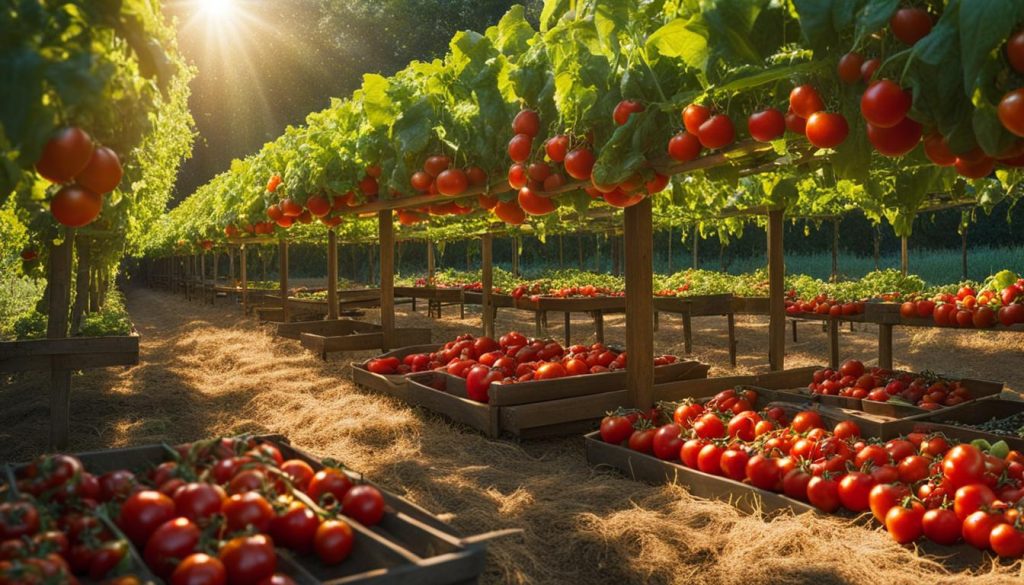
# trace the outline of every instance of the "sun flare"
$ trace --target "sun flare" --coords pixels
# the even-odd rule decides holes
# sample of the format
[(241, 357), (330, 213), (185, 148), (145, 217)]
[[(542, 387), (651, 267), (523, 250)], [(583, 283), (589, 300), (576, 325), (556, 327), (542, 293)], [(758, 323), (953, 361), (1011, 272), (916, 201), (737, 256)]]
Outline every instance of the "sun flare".
[(204, 17), (212, 21), (222, 21), (232, 17), (235, 13), (237, 8), (236, 0), (202, 0), (200, 7), (200, 11)]

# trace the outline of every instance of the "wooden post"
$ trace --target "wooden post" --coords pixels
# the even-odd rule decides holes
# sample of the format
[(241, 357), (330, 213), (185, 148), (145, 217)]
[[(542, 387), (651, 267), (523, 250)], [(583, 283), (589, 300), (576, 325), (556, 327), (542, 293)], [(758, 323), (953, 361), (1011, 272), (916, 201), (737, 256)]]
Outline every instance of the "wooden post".
[(427, 284), (432, 285), (434, 284), (436, 269), (436, 264), (433, 241), (427, 239), (426, 244), (427, 274)]
[(962, 242), (962, 256), (961, 260), (962, 266), (962, 280), (968, 280), (968, 269), (967, 246), (967, 227), (965, 224), (962, 228), (961, 238)]
[(396, 342), (395, 335), (394, 286), (394, 229), (391, 210), (381, 210), (379, 214), (380, 270), (380, 282), (381, 296), (380, 307), (381, 325), (383, 329), (383, 350), (388, 350), (395, 346)]
[(839, 344), (839, 334), (840, 324), (838, 320), (834, 318), (829, 318), (827, 325), (828, 333), (829, 337), (828, 342), (830, 367), (834, 369), (838, 369), (840, 364), (839, 359), (840, 355)]
[(79, 333), (83, 316), (88, 307), (90, 291), (91, 274), (90, 257), (90, 244), (87, 238), (81, 238), (76, 244), (78, 259), (77, 270), (75, 280), (75, 294), (74, 303), (71, 314), (71, 330), (73, 336)]
[(338, 284), (338, 261), (337, 238), (334, 228), (328, 230), (328, 242), (327, 259), (328, 263), (327, 272), (327, 291), (328, 313), (327, 318), (331, 320), (335, 320), (339, 318)]
[(624, 213), (626, 256), (625, 276), (626, 298), (626, 346), (629, 357), (629, 364), (626, 371), (628, 393), (631, 405), (642, 408), (649, 408), (654, 402), (653, 386), (654, 382), (653, 311), (653, 269), (652, 204), (650, 198), (644, 198), (641, 202), (626, 209)]
[[(51, 246), (48, 282), (48, 314), (47, 339), (58, 339), (67, 337), (72, 262), (75, 234), (74, 229), (66, 229), (63, 242), (58, 246)], [(70, 390), (72, 374), (70, 370), (57, 369), (57, 357), (53, 357), (51, 362), (50, 415), (51, 419), (50, 434), (50, 447), (54, 449), (67, 449), (70, 431)]]
[(247, 250), (245, 244), (241, 244), (239, 252), (240, 260), (240, 272), (241, 288), (243, 315), (248, 315), (248, 291), (247, 268)]
[(839, 240), (840, 222), (839, 218), (833, 221), (832, 261), (832, 266), (831, 281), (836, 282), (838, 278), (839, 267), (838, 264), (838, 254)]
[(481, 253), (482, 275), (481, 273), (483, 326), (484, 335), (493, 339), (495, 334), (495, 314), (492, 308), (493, 302), (492, 298), (493, 286), (493, 237), (489, 232), (482, 237), (481, 244)]
[(784, 279), (785, 273), (783, 239), (783, 209), (769, 211), (769, 217), (767, 234), (769, 283), (769, 361), (771, 370), (783, 370), (785, 361), (785, 290)]
[(909, 271), (908, 244), (908, 236), (901, 236), (901, 274), (904, 276), (908, 275)]
[(514, 236), (512, 242), (512, 270), (514, 276), (519, 277), (520, 273), (519, 242), (520, 240), (518, 236)]
[(878, 363), (878, 367), (891, 370), (893, 366), (893, 351), (892, 340), (893, 324), (879, 324), (879, 337), (878, 348), (879, 354)]
[(693, 230), (692, 262), (694, 270), (695, 269), (699, 268), (699, 230), (696, 225)]
[(280, 295), (283, 313), (283, 321), (287, 324), (290, 320), (290, 314), (288, 302), (289, 291), (288, 280), (288, 241), (283, 238), (279, 242), (279, 268), (280, 290)]

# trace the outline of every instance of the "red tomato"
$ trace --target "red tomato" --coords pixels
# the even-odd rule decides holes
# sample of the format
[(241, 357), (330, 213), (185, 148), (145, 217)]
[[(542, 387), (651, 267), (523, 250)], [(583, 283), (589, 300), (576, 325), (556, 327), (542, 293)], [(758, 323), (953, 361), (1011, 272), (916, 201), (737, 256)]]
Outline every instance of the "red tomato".
[(833, 479), (823, 476), (814, 476), (810, 480), (807, 486), (807, 500), (813, 505), (824, 512), (831, 513), (838, 509), (840, 504), (839, 491), (839, 484)]
[(968, 444), (954, 446), (945, 456), (942, 463), (943, 476), (956, 488), (972, 483), (980, 482), (984, 469), (984, 459), (980, 450)]
[(908, 457), (903, 458), (898, 465), (899, 479), (904, 483), (912, 485), (928, 477), (930, 473), (931, 460), (923, 456), (917, 455), (913, 455)]
[(201, 553), (197, 553), (185, 557), (174, 570), (171, 577), (171, 585), (225, 585), (227, 580), (227, 574), (224, 566), (218, 558)]
[(381, 493), (375, 487), (363, 484), (352, 487), (342, 500), (342, 510), (345, 515), (359, 522), (365, 526), (374, 526), (382, 520), (385, 512), (385, 502)]
[(615, 108), (613, 114), (613, 119), (617, 125), (621, 126), (627, 123), (630, 116), (635, 113), (639, 113), (645, 111), (645, 107), (640, 101), (628, 99), (620, 102)]
[(878, 152), (886, 156), (895, 157), (902, 156), (913, 150), (920, 141), (922, 133), (922, 126), (910, 118), (906, 117), (891, 128), (881, 128), (868, 124), (867, 131), (869, 140)]
[(354, 540), (354, 535), (350, 526), (342, 520), (326, 520), (320, 525), (315, 534), (314, 547), (318, 556), (323, 563), (330, 565), (340, 563), (350, 555)]
[(819, 148), (834, 148), (844, 142), (849, 133), (849, 126), (843, 114), (820, 111), (812, 114), (806, 119), (805, 133), (810, 143)]
[[(315, 502), (321, 505), (339, 504), (352, 487), (352, 481), (343, 470), (334, 468), (325, 468), (314, 475), (306, 492)], [(329, 493), (331, 499), (326, 499)]]
[(932, 26), (931, 16), (922, 8), (901, 8), (894, 13), (890, 19), (890, 26), (895, 37), (907, 45), (913, 45), (919, 40), (930, 33)]
[(508, 154), (510, 159), (517, 163), (522, 163), (529, 159), (532, 149), (532, 137), (525, 134), (516, 134), (510, 141), (508, 145)]
[(920, 503), (912, 502), (909, 508), (898, 506), (891, 507), (886, 515), (885, 524), (890, 535), (900, 544), (907, 544), (914, 541), (921, 536), (923, 531), (922, 522), (925, 509)]
[(951, 152), (942, 135), (937, 132), (933, 132), (924, 138), (924, 150), (927, 157), (935, 164), (939, 166), (952, 166), (956, 163), (957, 157)]
[(840, 439), (847, 439), (859, 437), (861, 436), (861, 431), (856, 422), (848, 420), (837, 423), (833, 430), (833, 434)]
[(750, 482), (753, 486), (761, 489), (777, 491), (781, 488), (782, 475), (777, 459), (766, 457), (760, 454), (756, 454), (749, 459), (746, 468), (746, 475)]
[(652, 446), (653, 454), (658, 458), (664, 460), (673, 460), (677, 458), (683, 445), (683, 441), (680, 437), (681, 427), (672, 422), (657, 429), (652, 440)]
[(1007, 523), (1000, 523), (991, 530), (989, 538), (991, 548), (995, 553), (1001, 557), (1009, 559), (1015, 559), (1024, 556), (1024, 532)]
[(1024, 88), (1019, 88), (1005, 94), (998, 105), (998, 117), (1005, 128), (1010, 132), (1017, 136), (1024, 136)]
[(307, 554), (312, 550), (314, 538), (320, 525), (320, 521), (316, 514), (299, 501), (293, 501), (286, 510), (277, 515), (271, 522), (271, 532), (275, 545), (284, 547), (302, 554)]
[(726, 433), (726, 427), (721, 418), (717, 415), (707, 411), (693, 422), (693, 429), (697, 436), (704, 439), (711, 439), (724, 437)]
[(695, 104), (690, 104), (682, 111), (682, 119), (687, 132), (693, 135), (697, 135), (701, 125), (711, 117), (711, 110), (703, 105)]
[(308, 488), (311, 481), (315, 473), (313, 469), (309, 464), (302, 460), (296, 459), (292, 459), (282, 463), (280, 469), (291, 481), (294, 487), (299, 490), (305, 492)]
[(233, 532), (242, 530), (250, 525), (260, 532), (268, 532), (275, 514), (270, 504), (258, 493), (253, 491), (243, 493), (230, 496), (224, 503), (222, 509), (228, 531)]
[(806, 131), (806, 118), (801, 117), (792, 112), (788, 112), (785, 117), (786, 125), (787, 130), (795, 134), (805, 135)]
[(991, 543), (990, 538), (994, 528), (1005, 521), (1003, 514), (992, 514), (985, 511), (977, 511), (965, 518), (962, 525), (962, 535), (965, 541), (972, 546), (981, 550), (985, 550), (989, 548)]
[(565, 159), (570, 143), (569, 137), (565, 135), (556, 135), (548, 140), (545, 145), (546, 154), (551, 161), (556, 162), (561, 162)]
[(428, 157), (424, 163), (423, 170), (432, 178), (437, 177), (442, 172), (450, 167), (451, 163), (451, 159), (444, 155), (433, 155), (435, 156)]
[(226, 571), (229, 582), (233, 584), (250, 583), (257, 583), (262, 580), (273, 575), (276, 568), (277, 561), (271, 538), (265, 535), (258, 535), (237, 537), (227, 542), (221, 549), (218, 556)]
[(590, 179), (593, 167), (596, 161), (592, 151), (586, 148), (578, 148), (569, 152), (566, 156), (564, 162), (564, 166), (567, 173), (572, 177), (579, 180), (585, 180)]
[(796, 433), (803, 433), (815, 428), (824, 428), (824, 424), (820, 416), (817, 412), (804, 410), (794, 416), (791, 426)]
[(77, 184), (99, 195), (107, 194), (116, 189), (120, 182), (123, 174), (122, 168), (117, 154), (112, 150), (104, 146), (100, 146), (95, 148), (87, 165), (74, 179)]
[(143, 555), (147, 565), (159, 575), (166, 578), (172, 574), (180, 559), (183, 559), (195, 552), (200, 540), (200, 529), (187, 518), (181, 517), (164, 523), (153, 532), (146, 544)]
[(565, 367), (561, 363), (555, 362), (546, 362), (537, 367), (536, 373), (536, 379), (541, 380), (555, 379), (565, 377), (567, 374)]
[(870, 84), (861, 97), (860, 106), (862, 115), (868, 123), (878, 128), (891, 128), (903, 120), (911, 108), (912, 102), (912, 96), (896, 83), (887, 79), (883, 79)]
[(671, 138), (668, 144), (668, 153), (670, 157), (679, 162), (687, 162), (696, 159), (700, 154), (702, 146), (696, 134), (684, 131), (677, 134)]
[(798, 116), (807, 119), (813, 114), (824, 109), (824, 104), (820, 96), (817, 91), (813, 86), (805, 84), (795, 87), (791, 92), (789, 98), (789, 104), (790, 110)]
[(799, 468), (794, 468), (786, 473), (783, 479), (783, 493), (789, 497), (803, 501), (807, 501), (807, 491), (808, 485), (812, 478), (811, 474), (804, 470)]
[(875, 480), (870, 475), (857, 471), (853, 471), (846, 475), (839, 481), (838, 494), (840, 502), (844, 508), (854, 512), (862, 512), (869, 509), (869, 496), (875, 485)]
[(769, 142), (782, 137), (786, 129), (785, 118), (783, 114), (778, 110), (774, 108), (768, 108), (761, 111), (751, 114), (748, 119), (748, 129), (751, 137), (760, 142)]
[(40, 175), (52, 183), (68, 183), (77, 175), (86, 168), (93, 154), (94, 146), (88, 134), (78, 127), (67, 127), (58, 131), (45, 145), (40, 157), (35, 166)]
[(711, 117), (700, 126), (697, 133), (698, 138), (702, 146), (711, 149), (719, 149), (729, 145), (735, 140), (735, 132), (732, 121), (727, 115), (722, 114), (718, 114)]
[(956, 543), (961, 538), (961, 522), (952, 510), (941, 508), (927, 510), (922, 517), (922, 531), (925, 537), (938, 544), (950, 546)]
[(637, 430), (628, 438), (628, 447), (633, 450), (643, 453), (651, 454), (653, 449), (653, 438), (656, 430), (652, 428), (650, 429)]
[[(749, 454), (744, 450), (737, 448), (730, 448), (723, 451), (720, 456), (719, 467), (723, 475), (736, 481), (742, 481), (746, 476), (746, 466), (749, 461)], [(698, 452), (698, 467), (699, 463), (700, 452)]]
[(710, 443), (703, 446), (698, 453), (697, 460), (697, 469), (705, 473), (716, 475), (722, 475), (721, 462), (722, 456), (724, 451), (723, 448), (713, 443)]
[(855, 52), (850, 52), (841, 57), (838, 63), (837, 71), (840, 79), (843, 83), (852, 85), (861, 81), (861, 70), (864, 60), (860, 54)]
[(215, 484), (203, 483), (190, 483), (180, 488), (174, 493), (173, 498), (177, 514), (194, 522), (200, 523), (210, 518), (221, 511), (223, 503), (227, 496), (223, 488)]
[(624, 441), (628, 440), (633, 433), (633, 429), (632, 424), (628, 418), (624, 416), (609, 415), (602, 420), (600, 427), (600, 434), (603, 441), (612, 444), (620, 444)]
[(102, 209), (103, 201), (100, 195), (76, 185), (70, 185), (64, 187), (54, 195), (50, 202), (50, 211), (54, 218), (64, 226), (78, 228), (89, 224), (98, 217)]
[(448, 196), (458, 196), (465, 192), (469, 185), (469, 180), (466, 174), (460, 169), (448, 169), (438, 174), (437, 181), (437, 190), (442, 194)]
[(519, 112), (514, 118), (512, 127), (515, 134), (524, 134), (530, 137), (534, 137), (540, 132), (540, 118), (536, 111), (525, 109)]
[(861, 67), (861, 72), (862, 80), (866, 83), (871, 83), (875, 73), (881, 65), (881, 60), (877, 58), (873, 58), (865, 61)]
[(131, 540), (140, 546), (144, 546), (152, 533), (161, 525), (175, 517), (175, 504), (171, 498), (157, 491), (145, 490), (133, 494), (127, 498), (122, 506), (118, 517), (117, 524)]
[(996, 499), (996, 494), (987, 485), (980, 483), (973, 483), (961, 487), (956, 490), (954, 501), (954, 511), (957, 517), (962, 521), (975, 512), (983, 508), (988, 509)]

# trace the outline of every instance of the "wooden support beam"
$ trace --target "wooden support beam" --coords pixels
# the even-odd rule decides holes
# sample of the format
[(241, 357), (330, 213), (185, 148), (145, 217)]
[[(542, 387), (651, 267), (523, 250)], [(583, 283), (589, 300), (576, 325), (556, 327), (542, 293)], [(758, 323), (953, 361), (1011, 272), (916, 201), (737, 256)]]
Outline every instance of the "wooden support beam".
[(76, 336), (79, 332), (84, 314), (88, 308), (90, 290), (91, 260), (91, 247), (88, 238), (79, 238), (76, 242), (78, 261), (75, 279), (75, 296), (71, 316), (71, 333)]
[(893, 344), (892, 342), (893, 324), (879, 323), (878, 338), (878, 367), (890, 370), (893, 368)]
[(397, 341), (394, 334), (395, 325), (394, 284), (394, 228), (391, 210), (381, 210), (378, 214), (379, 227), (380, 259), (380, 287), (381, 291), (380, 312), (380, 319), (383, 332), (383, 349), (387, 350), (396, 346)]
[[(47, 339), (58, 339), (67, 337), (69, 308), (71, 295), (71, 273), (75, 233), (73, 229), (66, 229), (64, 239), (58, 247), (51, 244), (48, 280), (48, 314)], [(70, 433), (70, 394), (72, 371), (58, 368), (53, 361), (50, 374), (50, 429), (49, 440), (51, 449), (67, 449)]]
[(247, 266), (247, 254), (246, 245), (242, 244), (239, 251), (240, 259), (240, 270), (241, 290), (243, 315), (248, 315), (248, 289)]
[(283, 322), (288, 323), (290, 320), (290, 314), (288, 303), (289, 288), (288, 281), (288, 270), (289, 266), (288, 255), (288, 240), (283, 238), (279, 241), (279, 269), (280, 291), (280, 297), (282, 306)]
[(327, 259), (328, 263), (327, 272), (327, 291), (328, 313), (327, 318), (331, 320), (339, 319), (338, 281), (338, 257), (337, 234), (333, 228), (328, 231), (328, 240)]
[(650, 198), (644, 198), (641, 202), (626, 209), (624, 213), (626, 248), (625, 286), (626, 290), (626, 347), (629, 357), (629, 362), (626, 370), (628, 395), (633, 406), (647, 408), (653, 405), (654, 399), (653, 386), (654, 382), (653, 309), (653, 273), (652, 204)]
[(838, 369), (840, 364), (839, 331), (840, 327), (840, 323), (837, 319), (831, 318), (827, 321), (828, 338), (829, 360), (830, 367), (834, 369)]
[(481, 276), (482, 294), (482, 314), (484, 335), (493, 339), (495, 336), (495, 313), (493, 307), (493, 238), (491, 234), (485, 234), (481, 240), (481, 258), (482, 272)]
[(784, 281), (785, 275), (783, 237), (783, 210), (770, 210), (767, 233), (769, 284), (769, 361), (771, 370), (783, 370), (785, 366), (785, 326), (786, 322), (785, 303), (785, 286)]
[(901, 273), (903, 276), (907, 276), (909, 272), (908, 242), (908, 236), (901, 236)]

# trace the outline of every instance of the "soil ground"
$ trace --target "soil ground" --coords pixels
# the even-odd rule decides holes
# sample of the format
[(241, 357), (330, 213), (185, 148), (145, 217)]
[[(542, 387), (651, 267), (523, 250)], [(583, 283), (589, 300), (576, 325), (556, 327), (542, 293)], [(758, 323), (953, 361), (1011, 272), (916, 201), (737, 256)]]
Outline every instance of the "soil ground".
[[(374, 353), (338, 354), (325, 363), (302, 349), (297, 342), (275, 338), (271, 329), (242, 316), (238, 306), (222, 300), (214, 307), (146, 289), (128, 289), (127, 303), (141, 336), (141, 365), (126, 369), (92, 370), (74, 378), (72, 398), (72, 452), (165, 441), (171, 443), (246, 432), (279, 432), (315, 455), (333, 457), (451, 522), (465, 534), (520, 527), (524, 534), (491, 543), (485, 583), (887, 583), (1019, 583), (1024, 574), (1021, 563), (997, 565), (973, 555), (949, 558), (924, 555), (893, 543), (882, 529), (839, 518), (745, 515), (726, 504), (693, 498), (680, 486), (650, 487), (586, 465), (581, 437), (521, 443), (491, 440), (430, 413), (356, 388), (349, 380), (349, 363)], [(894, 357), (898, 367), (1004, 381), (1010, 390), (1024, 391), (1021, 369), (1024, 335), (1002, 333), (896, 328)], [(37, 375), (0, 378), (0, 460), (23, 460), (41, 452), (47, 440), (48, 408), (45, 380)], [(724, 318), (695, 318), (693, 357), (713, 366), (711, 376), (767, 371), (767, 320), (755, 317), (738, 318), (739, 365), (729, 368)], [(468, 307), (465, 320), (457, 319), (457, 308), (446, 308), (444, 319), (435, 320), (400, 306), (398, 324), (432, 328), (435, 341), (479, 330), (479, 313)], [(786, 366), (816, 365), (827, 360), (826, 336), (816, 324), (801, 324), (799, 342), (788, 339)], [(858, 325), (856, 331), (842, 331), (842, 357), (874, 361), (877, 336), (875, 328)], [(682, 354), (680, 319), (662, 315), (655, 351)], [(533, 332), (530, 314), (502, 310), (496, 330)], [(606, 339), (612, 342), (624, 339), (622, 315), (606, 318)], [(573, 322), (574, 341), (594, 334), (590, 323), (583, 317)], [(552, 315), (550, 334), (561, 337), (561, 315)]]

